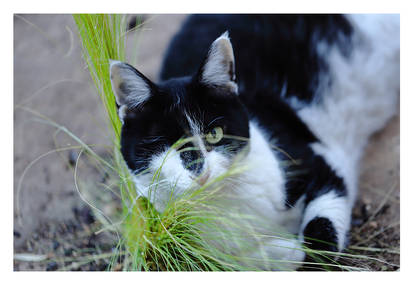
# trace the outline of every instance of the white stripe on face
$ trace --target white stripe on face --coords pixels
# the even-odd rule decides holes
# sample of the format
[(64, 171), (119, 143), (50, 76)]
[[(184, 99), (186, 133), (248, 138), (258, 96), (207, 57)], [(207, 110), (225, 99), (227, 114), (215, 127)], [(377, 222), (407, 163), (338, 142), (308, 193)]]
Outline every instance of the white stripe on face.
[(205, 158), (207, 152), (206, 149), (206, 148), (202, 139), (203, 134), (201, 124), (200, 124), (187, 113), (185, 113), (185, 115), (188, 121), (190, 127), (190, 131), (192, 135), (194, 140), (193, 142), (195, 146), (195, 147), (199, 148), (200, 151)]

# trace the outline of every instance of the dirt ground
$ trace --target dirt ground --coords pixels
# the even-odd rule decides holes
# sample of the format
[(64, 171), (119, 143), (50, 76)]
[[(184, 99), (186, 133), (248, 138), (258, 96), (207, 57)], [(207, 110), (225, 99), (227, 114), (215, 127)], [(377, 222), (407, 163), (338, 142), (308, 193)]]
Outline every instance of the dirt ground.
[[(105, 264), (97, 262), (87, 264), (71, 263), (64, 266), (55, 262), (27, 262), (26, 254), (42, 255), (44, 259), (58, 255), (74, 258), (80, 254), (77, 249), (105, 252), (111, 249), (110, 241), (94, 235), (95, 220), (77, 192), (74, 182), (73, 169), (69, 166), (78, 157), (77, 149), (58, 152), (53, 150), (77, 144), (63, 132), (48, 124), (42, 115), (65, 127), (88, 144), (100, 144), (94, 147), (96, 153), (105, 154), (105, 145), (109, 144), (103, 111), (83, 60), (74, 22), (70, 15), (15, 15), (14, 20), (14, 228), (14, 250), (16, 257), (14, 263), (14, 270), (105, 270)], [(371, 264), (370, 268), (377, 270), (397, 270), (399, 266), (399, 255), (382, 249), (399, 250), (400, 244), (400, 182), (400, 120), (398, 116), (391, 120), (384, 130), (373, 136), (362, 165), (360, 181), (360, 198), (354, 210), (354, 222), (350, 246), (376, 248), (388, 264)], [(186, 16), (182, 15), (145, 15), (146, 23), (139, 32), (137, 48), (129, 40), (130, 48), (128, 54), (138, 51), (137, 65), (140, 70), (150, 78), (156, 80), (162, 57), (168, 42)], [(82, 174), (90, 180), (102, 179), (101, 174), (86, 167)]]

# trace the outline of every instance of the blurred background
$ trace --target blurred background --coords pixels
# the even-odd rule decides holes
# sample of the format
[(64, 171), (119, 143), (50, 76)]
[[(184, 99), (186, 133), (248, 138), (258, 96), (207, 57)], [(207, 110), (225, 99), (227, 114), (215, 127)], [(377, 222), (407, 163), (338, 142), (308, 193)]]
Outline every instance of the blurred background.
[[(76, 256), (76, 250), (82, 248), (97, 249), (100, 243), (88, 227), (95, 220), (75, 188), (73, 167), (78, 155), (77, 149), (56, 152), (56, 149), (76, 145), (75, 141), (61, 130), (46, 123), (41, 116), (45, 116), (67, 129), (86, 143), (97, 145), (93, 148), (99, 154), (105, 155), (105, 146), (111, 143), (106, 127), (105, 115), (83, 59), (75, 24), (71, 15), (41, 15), (15, 14), (14, 19), (14, 248), (15, 254), (27, 254)], [(360, 184), (360, 198), (354, 210), (354, 226), (352, 244), (374, 247), (399, 247), (400, 241), (399, 232), (400, 210), (399, 197), (400, 125), (398, 116), (391, 120), (385, 129), (373, 136), (362, 165)], [(187, 16), (183, 15), (142, 15), (137, 18), (143, 20), (143, 25), (128, 34), (127, 48), (131, 63), (152, 80), (156, 81), (163, 55), (171, 38)], [(56, 263), (40, 263), (20, 258), (14, 261), (14, 270), (58, 270)], [(103, 175), (85, 164), (81, 175), (84, 180), (97, 181), (104, 179)], [(97, 263), (90, 267), (74, 266), (70, 269), (97, 270), (104, 268)], [(133, 29), (137, 17), (130, 15), (129, 24)], [(398, 256), (392, 256), (391, 264), (399, 264)], [(379, 270), (393, 270), (398, 268), (387, 268), (375, 268)], [(72, 246), (75, 241), (82, 245)]]

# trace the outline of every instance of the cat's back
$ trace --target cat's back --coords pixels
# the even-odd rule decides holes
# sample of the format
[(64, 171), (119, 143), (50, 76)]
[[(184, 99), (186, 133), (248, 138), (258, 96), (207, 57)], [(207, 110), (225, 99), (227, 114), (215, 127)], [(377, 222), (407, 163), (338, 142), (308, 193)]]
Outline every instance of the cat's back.
[(237, 79), (241, 96), (248, 94), (251, 99), (256, 92), (263, 90), (271, 90), (275, 94), (293, 95), (307, 101), (311, 100), (318, 82), (318, 74), (327, 68), (323, 58), (319, 56), (317, 43), (322, 41), (329, 45), (339, 45), (344, 54), (350, 48), (348, 39), (352, 33), (352, 27), (346, 18), (340, 15), (261, 15), (235, 14), (225, 15), (205, 14), (190, 16), (172, 41), (166, 54), (160, 76), (161, 80), (192, 74), (196, 72), (207, 52), (211, 42), (224, 32), (228, 30), (234, 50)]

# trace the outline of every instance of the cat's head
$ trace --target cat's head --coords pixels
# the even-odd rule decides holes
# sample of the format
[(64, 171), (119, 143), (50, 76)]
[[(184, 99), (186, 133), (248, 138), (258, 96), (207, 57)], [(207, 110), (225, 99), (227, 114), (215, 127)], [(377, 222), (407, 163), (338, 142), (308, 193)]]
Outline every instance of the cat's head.
[[(174, 196), (194, 185), (202, 185), (226, 172), (240, 153), (247, 151), (249, 132), (248, 116), (238, 97), (238, 89), (235, 79), (235, 67), (232, 46), (226, 32), (211, 44), (209, 51), (196, 74), (155, 84), (132, 66), (118, 61), (110, 61), (110, 73), (112, 86), (119, 109), (119, 116), (122, 122), (121, 151), (126, 162), (133, 175), (139, 191), (146, 197), (155, 174), (160, 181), (153, 199), (158, 209), (162, 210), (166, 198), (171, 196), (171, 188)], [(183, 138), (184, 143), (176, 145)]]

